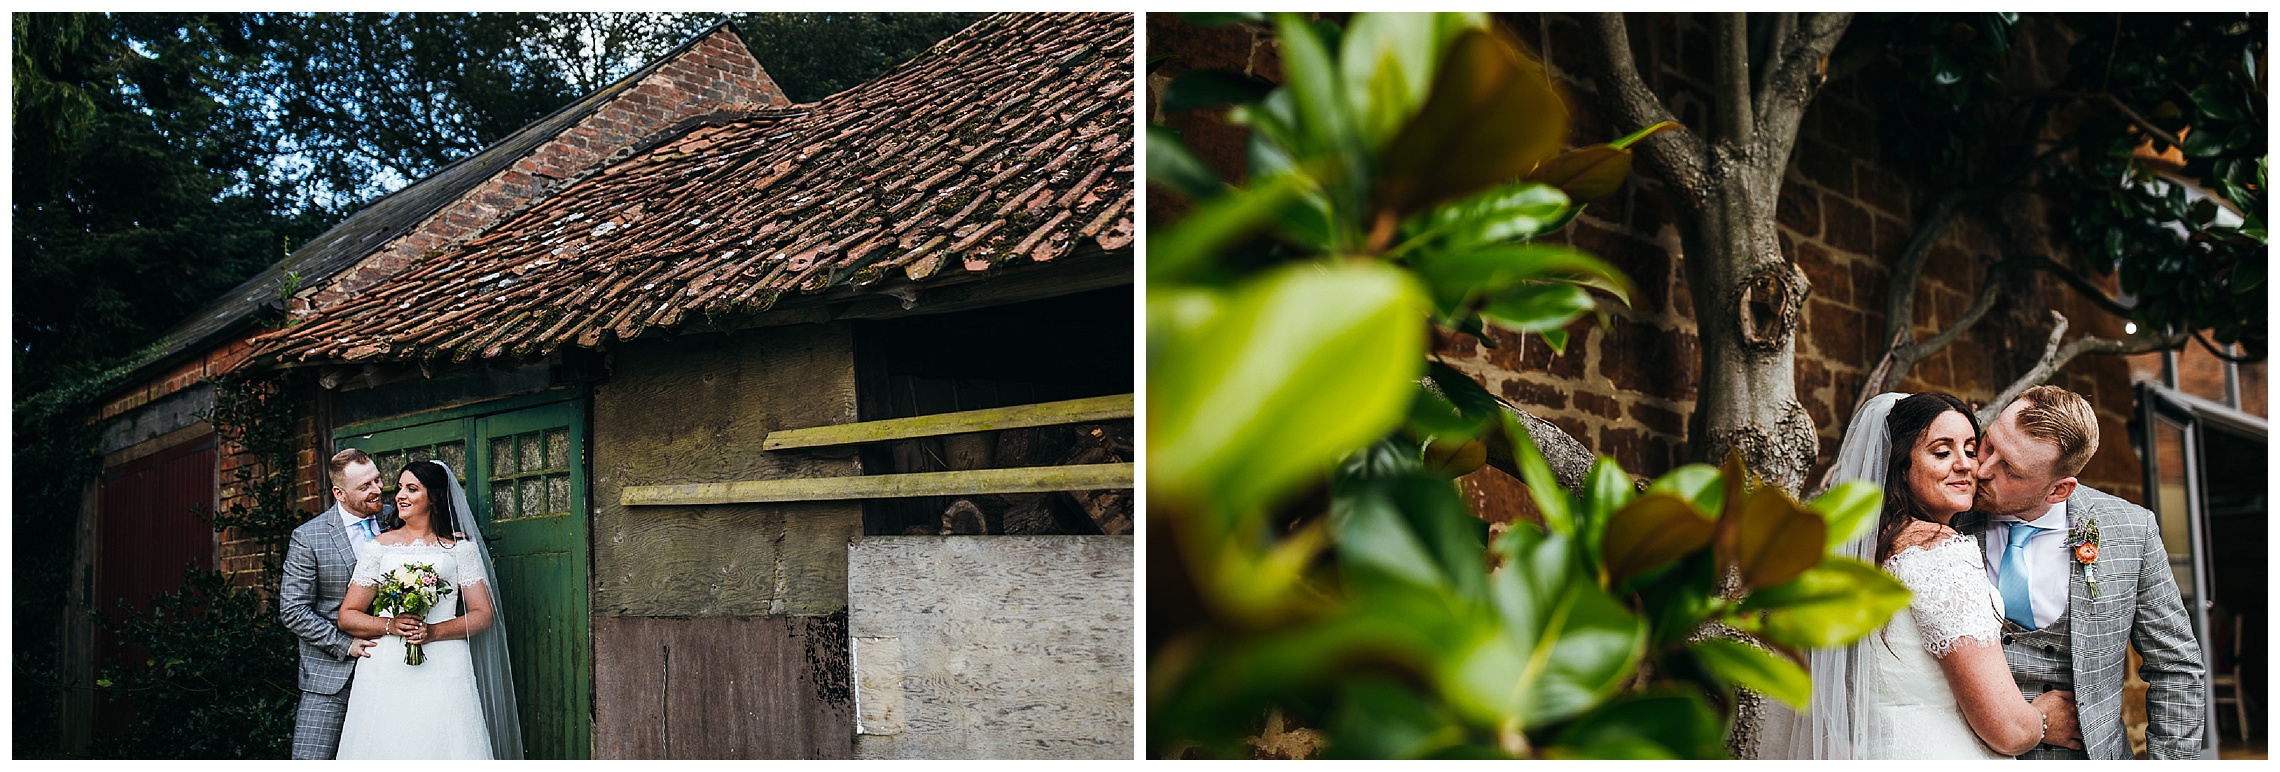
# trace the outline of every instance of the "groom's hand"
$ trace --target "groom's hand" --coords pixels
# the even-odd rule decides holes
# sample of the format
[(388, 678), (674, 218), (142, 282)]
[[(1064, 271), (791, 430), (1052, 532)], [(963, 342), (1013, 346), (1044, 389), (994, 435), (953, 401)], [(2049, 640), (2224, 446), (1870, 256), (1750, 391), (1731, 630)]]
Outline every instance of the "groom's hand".
[(2072, 691), (2046, 691), (2031, 703), (2048, 718), (2042, 743), (2080, 751), (2083, 746), (2075, 697)]
[(376, 639), (365, 639), (359, 638), (353, 640), (348, 653), (353, 657), (367, 657), (371, 656), (368, 649), (377, 642)]

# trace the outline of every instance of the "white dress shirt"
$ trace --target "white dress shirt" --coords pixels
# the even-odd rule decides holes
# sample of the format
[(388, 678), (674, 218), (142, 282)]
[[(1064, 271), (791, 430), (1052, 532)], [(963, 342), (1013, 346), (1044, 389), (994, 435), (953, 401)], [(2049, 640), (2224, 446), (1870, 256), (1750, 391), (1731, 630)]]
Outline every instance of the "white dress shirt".
[(1988, 579), (1999, 587), (2002, 565), (2012, 528), (2031, 527), (2046, 531), (2031, 538), (2025, 547), (2029, 598), (2036, 629), (2048, 627), (2065, 613), (2070, 595), (2071, 556), (2066, 544), (2069, 527), (2065, 501), (2054, 504), (2048, 512), (2030, 523), (2008, 516), (1991, 518), (1985, 537), (1986, 569)]

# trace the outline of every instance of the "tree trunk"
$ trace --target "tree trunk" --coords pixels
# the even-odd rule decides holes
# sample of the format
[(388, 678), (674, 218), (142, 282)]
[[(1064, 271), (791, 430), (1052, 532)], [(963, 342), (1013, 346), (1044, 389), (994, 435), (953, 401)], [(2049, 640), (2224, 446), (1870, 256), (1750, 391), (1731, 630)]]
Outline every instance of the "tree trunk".
[(1702, 373), (1690, 442), (1690, 459), (1715, 464), (1738, 452), (1746, 466), (1771, 483), (1796, 493), (1814, 462), (1818, 447), (1813, 421), (1797, 398), (1795, 384), (1795, 333), (1810, 285), (1803, 273), (1779, 251), (1772, 214), (1773, 191), (1751, 189), (1758, 172), (1738, 159), (1716, 159), (1708, 168), (1711, 187), (1699, 211), (1681, 210), (1680, 227), (1689, 290), (1695, 309), (1702, 355)]

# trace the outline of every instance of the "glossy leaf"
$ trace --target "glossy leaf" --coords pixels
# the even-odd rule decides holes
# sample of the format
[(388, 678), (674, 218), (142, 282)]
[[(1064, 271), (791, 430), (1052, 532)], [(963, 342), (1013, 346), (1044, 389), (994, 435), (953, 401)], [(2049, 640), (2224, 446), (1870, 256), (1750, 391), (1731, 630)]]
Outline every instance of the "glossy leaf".
[(1596, 308), (1593, 298), (1579, 286), (1568, 284), (1520, 284), (1500, 293), (1478, 308), (1479, 314), (1510, 329), (1521, 332), (1544, 332), (1559, 331), (1576, 318)]
[(1640, 142), (1655, 135), (1668, 131), (1682, 131), (1686, 130), (1685, 126), (1672, 121), (1663, 121), (1651, 125), (1606, 144), (1617, 149), (1627, 149)]
[(1749, 588), (1768, 587), (1793, 579), (1821, 560), (1825, 549), (1827, 527), (1818, 515), (1799, 507), (1784, 491), (1769, 485), (1761, 485), (1749, 495), (1737, 511), (1727, 511), (1722, 518), (1734, 520), (1730, 540), (1723, 545), (1722, 556), (1727, 563), (1738, 570), (1743, 586)]
[(1651, 490), (1613, 514), (1607, 525), (1603, 550), (1605, 565), (1611, 581), (1619, 583), (1629, 578), (1666, 565), (1680, 557), (1709, 545), (1715, 523), (1704, 517), (1688, 502), (1669, 493)]
[(1848, 480), (1832, 488), (1815, 499), (1808, 507), (1823, 518), (1826, 524), (1826, 548), (1832, 550), (1859, 537), (1863, 530), (1872, 527), (1881, 511), (1883, 500), (1882, 489), (1877, 485), (1861, 480)]
[(1565, 152), (1539, 164), (1527, 179), (1556, 187), (1578, 204), (1594, 203), (1616, 192), (1631, 172), (1632, 158), (1630, 151), (1605, 145), (1593, 145)]
[(1569, 197), (1555, 186), (1536, 181), (1525, 180), (1491, 189), (1459, 201), (1435, 207), (1417, 220), (1417, 239), (1435, 244), (1439, 251), (1464, 251), (1525, 240), (1549, 232), (1570, 207)]
[(1777, 654), (1731, 640), (1710, 638), (1693, 643), (1689, 650), (1705, 669), (1727, 685), (1743, 687), (1779, 700), (1801, 711), (1807, 708), (1811, 694), (1811, 681), (1805, 669)]
[(1239, 513), (1271, 502), (1307, 479), (1324, 474), (1336, 459), (1381, 437), (1400, 423), (1408, 408), (1423, 359), (1423, 296), (1403, 271), (1380, 264), (1350, 263), (1333, 266), (1295, 265), (1270, 271), (1239, 286), (1215, 315), (1156, 350), (1150, 373), (1150, 490), (1194, 506)]
[[(1633, 672), (1644, 650), (1644, 624), (1582, 572), (1572, 540), (1518, 525), (1506, 534), (1505, 565), (1490, 579), (1490, 595), (1502, 621), (1505, 641), (1482, 641), (1468, 654), (1458, 673), (1469, 677), (1453, 687), (1473, 704), (1496, 707), (1501, 715), (1518, 717), (1528, 728), (1559, 721), (1584, 711), (1620, 686)], [(1469, 676), (1490, 676), (1517, 667), (1517, 681), (1475, 681)]]
[[(1492, 306), (1512, 296), (1503, 311), (1524, 319), (1534, 308), (1545, 307), (1548, 299), (1536, 296), (1540, 288), (1567, 284), (1587, 286), (1607, 291), (1626, 304), (1635, 290), (1628, 278), (1602, 260), (1565, 246), (1523, 244), (1420, 257), (1415, 267), (1432, 291), (1435, 305), (1444, 315), (1455, 316), (1467, 310)], [(1572, 310), (1575, 295), (1562, 295)]]
[(1295, 149), (1301, 158), (1323, 155), (1359, 155), (1361, 149), (1356, 121), (1340, 77), (1322, 41), (1299, 15), (1285, 13), (1276, 15), (1275, 23), (1280, 46), (1285, 88), (1293, 100), (1296, 134), (1301, 145)]
[(1521, 177), (1559, 150), (1566, 140), (1569, 114), (1542, 63), (1524, 52), (1502, 33), (1472, 28), (1457, 35), (1435, 75), (1432, 88), (1417, 115), (1393, 138), (1379, 162), (1378, 205), (1404, 215), (1437, 202), (1461, 197), (1486, 187)]
[(1450, 480), (1404, 476), (1380, 479), (1342, 481), (1333, 495), (1331, 515), (1343, 564), (1422, 586), (1446, 589), (1463, 598), (1482, 598), (1485, 579), (1485, 523), (1472, 516)]
[(1617, 698), (1581, 716), (1562, 730), (1545, 755), (1549, 758), (1604, 759), (1617, 758), (1666, 759), (1725, 759), (1725, 722), (1698, 692), (1663, 689)]
[(1743, 611), (1764, 611), (1759, 629), (1767, 640), (1790, 647), (1817, 648), (1848, 644), (1881, 628), (1895, 613), (1906, 607), (1912, 594), (1895, 578), (1864, 562), (1850, 558), (1832, 557), (1787, 583), (1755, 591), (1743, 601)]

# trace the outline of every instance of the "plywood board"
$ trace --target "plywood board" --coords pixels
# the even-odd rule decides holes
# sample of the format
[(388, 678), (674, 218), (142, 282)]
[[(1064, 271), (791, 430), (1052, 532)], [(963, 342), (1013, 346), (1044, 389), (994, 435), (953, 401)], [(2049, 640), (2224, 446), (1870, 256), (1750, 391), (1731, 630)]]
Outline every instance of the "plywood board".
[(602, 759), (720, 759), (849, 758), (853, 731), (844, 617), (719, 617), (688, 619), (605, 617), (595, 619), (596, 698), (599, 705), (594, 728), (595, 755)]
[(1045, 758), (1054, 759), (1130, 759), (1133, 751), (1133, 539), (1115, 536), (947, 537), (913, 536), (858, 538), (849, 548), (849, 631), (853, 640), (857, 727), (855, 756), (869, 759)]

